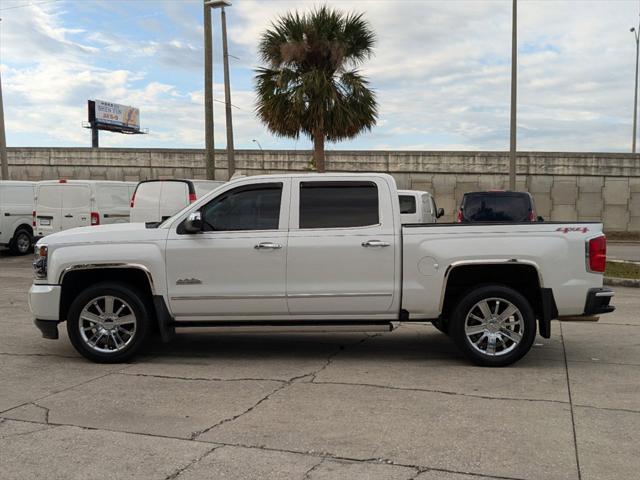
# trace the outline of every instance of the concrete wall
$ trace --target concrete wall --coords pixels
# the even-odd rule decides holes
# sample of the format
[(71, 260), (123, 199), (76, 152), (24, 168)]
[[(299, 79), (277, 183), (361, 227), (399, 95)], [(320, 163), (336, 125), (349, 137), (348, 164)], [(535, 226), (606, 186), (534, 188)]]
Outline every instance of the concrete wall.
[[(551, 220), (568, 220), (603, 221), (608, 231), (640, 231), (640, 155), (623, 154), (523, 152), (518, 155), (518, 189), (531, 191), (535, 199), (539, 215)], [(464, 192), (468, 191), (506, 188), (508, 155), (502, 152), (330, 151), (327, 157), (327, 170), (332, 171), (374, 171), (392, 173), (401, 188), (428, 190), (435, 194), (438, 205), (445, 209), (447, 220), (451, 220)], [(204, 151), (194, 149), (8, 148), (11, 179), (35, 180), (63, 178), (76, 179), (139, 180), (153, 178), (205, 178)], [(278, 151), (238, 150), (236, 154), (237, 170), (248, 175), (310, 170), (310, 153), (306, 151)], [(219, 179), (226, 179), (226, 154), (221, 150), (216, 152), (216, 174)]]

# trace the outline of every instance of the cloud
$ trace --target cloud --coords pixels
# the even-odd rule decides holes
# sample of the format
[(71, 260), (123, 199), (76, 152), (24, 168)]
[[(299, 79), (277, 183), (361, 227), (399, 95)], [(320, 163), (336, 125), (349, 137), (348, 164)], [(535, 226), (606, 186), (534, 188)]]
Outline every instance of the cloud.
[[(140, 106), (143, 126), (149, 127), (151, 135), (134, 137), (105, 133), (102, 145), (200, 147), (204, 146), (202, 92), (202, 7), (196, 2), (157, 1), (153, 12), (135, 2), (50, 3), (7, 11), (0, 25), (0, 46), (9, 144), (87, 145), (89, 135), (78, 126), (86, 116), (86, 98), (98, 98)], [(341, 10), (363, 12), (377, 34), (376, 55), (362, 66), (379, 98), (380, 121), (372, 131), (329, 148), (443, 149), (448, 148), (501, 150), (508, 149), (509, 117), (511, 3), (503, 1), (383, 1), (329, 0), (328, 4)], [(627, 150), (630, 145), (635, 44), (628, 28), (637, 20), (637, 1), (615, 2), (533, 0), (519, 3), (518, 124), (518, 147), (523, 150)], [(283, 0), (269, 1), (237, 0), (227, 12), (231, 53), (241, 60), (232, 59), (233, 96), (236, 147), (253, 148), (252, 138), (257, 138), (264, 148), (309, 148), (310, 141), (280, 139), (269, 134), (253, 114), (252, 70), (259, 64), (256, 52), (259, 36), (279, 14), (296, 9), (311, 9), (315, 3)], [(215, 102), (216, 145), (224, 146), (224, 105)], [(216, 61), (220, 62), (219, 15), (214, 15), (214, 42)], [(214, 95), (219, 101), (224, 98), (220, 84), (216, 84)], [(221, 80), (221, 69), (215, 65), (216, 82)]]

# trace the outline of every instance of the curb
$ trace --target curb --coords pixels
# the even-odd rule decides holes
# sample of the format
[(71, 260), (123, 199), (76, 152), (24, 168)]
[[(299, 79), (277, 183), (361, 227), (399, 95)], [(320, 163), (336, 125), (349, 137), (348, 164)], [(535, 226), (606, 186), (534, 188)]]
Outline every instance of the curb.
[(608, 286), (616, 286), (636, 288), (640, 288), (640, 279), (631, 279), (621, 278), (609, 277), (605, 277), (603, 283)]

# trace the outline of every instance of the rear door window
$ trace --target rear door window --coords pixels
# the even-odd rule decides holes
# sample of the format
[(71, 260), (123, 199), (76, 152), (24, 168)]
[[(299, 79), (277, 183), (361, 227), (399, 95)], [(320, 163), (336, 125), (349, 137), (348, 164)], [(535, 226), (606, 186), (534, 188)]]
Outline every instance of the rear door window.
[(463, 217), (465, 221), (480, 222), (484, 221), (499, 222), (526, 222), (529, 218), (530, 201), (527, 195), (507, 194), (500, 194), (496, 195), (467, 195), (464, 200), (463, 209)]
[(299, 228), (339, 228), (358, 227), (376, 225), (380, 223), (379, 216), (378, 188), (373, 182), (350, 181), (337, 182), (300, 182), (300, 197)]

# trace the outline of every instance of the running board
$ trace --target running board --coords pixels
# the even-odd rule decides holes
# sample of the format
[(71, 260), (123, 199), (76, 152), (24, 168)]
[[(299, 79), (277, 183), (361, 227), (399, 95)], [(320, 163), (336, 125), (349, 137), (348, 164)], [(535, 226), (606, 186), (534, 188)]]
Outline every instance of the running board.
[(314, 321), (188, 321), (173, 322), (170, 326), (175, 328), (176, 333), (312, 333), (353, 332), (391, 332), (395, 327), (394, 323), (387, 321), (360, 321), (316, 320)]

